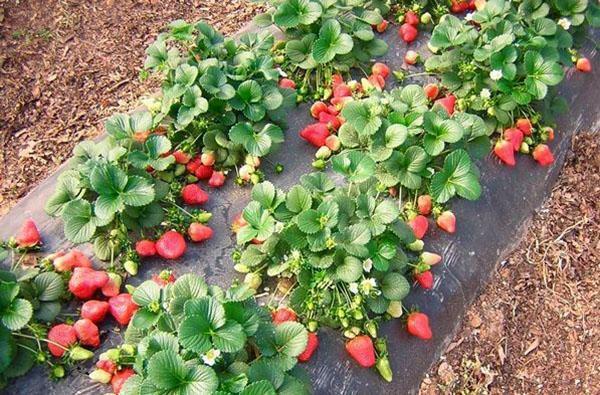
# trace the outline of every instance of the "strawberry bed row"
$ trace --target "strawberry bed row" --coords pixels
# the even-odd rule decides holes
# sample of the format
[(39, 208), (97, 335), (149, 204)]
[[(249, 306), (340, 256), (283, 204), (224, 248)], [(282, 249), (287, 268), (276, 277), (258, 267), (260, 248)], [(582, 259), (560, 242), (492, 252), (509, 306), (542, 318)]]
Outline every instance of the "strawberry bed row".
[[(447, 14), (449, 9), (434, 5), (395, 6), (400, 38), (410, 44), (424, 27), (433, 27), (425, 74), (441, 79), (424, 87), (412, 84), (385, 92), (386, 82), (393, 77), (400, 83), (424, 74), (412, 72), (420, 57), (413, 49), (406, 53), (404, 70), (392, 70), (378, 62), (362, 80), (353, 80), (348, 71), (360, 69), (388, 48), (376, 35), (390, 26), (382, 16), (391, 12), (387, 2), (331, 3), (303, 0), (278, 0), (256, 21), (264, 26), (273, 23), (285, 33), (286, 41), (276, 42), (269, 33), (246, 34), (235, 43), (204, 23), (174, 22), (147, 51), (146, 71), (163, 75), (162, 96), (145, 100), (147, 110), (113, 116), (106, 122), (107, 139), (99, 143), (85, 142), (77, 147), (69, 170), (60, 175), (58, 188), (45, 207), (48, 213), (63, 218), (66, 237), (74, 243), (93, 242), (95, 256), (109, 262), (105, 270), (94, 270), (88, 258), (76, 250), (51, 254), (24, 271), (20, 262), (41, 243), (35, 224), (27, 222), (15, 239), (3, 244), (16, 257), (12, 271), (2, 275), (6, 293), (1, 344), (7, 351), (0, 367), (19, 363), (18, 375), (24, 374), (36, 361), (51, 364), (53, 377), (64, 376), (64, 366), (92, 355), (80, 346), (99, 346), (99, 324), (108, 310), (120, 325), (128, 325), (124, 345), (104, 353), (91, 376), (96, 382), (113, 382), (113, 392), (130, 394), (163, 391), (190, 393), (305, 393), (310, 387), (294, 364), (308, 361), (318, 347), (317, 329), (321, 326), (339, 327), (347, 339), (346, 350), (362, 367), (375, 367), (386, 381), (393, 378), (385, 339), (377, 336), (381, 321), (402, 317), (410, 334), (426, 340), (433, 336), (427, 315), (402, 305), (413, 279), (425, 290), (433, 288), (433, 268), (443, 257), (424, 250), (423, 236), (427, 233), (430, 214), (441, 229), (453, 234), (457, 220), (445, 204), (455, 196), (473, 200), (480, 196), (479, 173), (474, 161), (488, 153), (495, 139), (494, 153), (507, 165), (515, 165), (514, 153), (531, 151), (542, 166), (554, 162), (548, 144), (555, 134), (545, 106), (555, 112), (562, 102), (550, 96), (550, 88), (563, 79), (563, 67), (576, 61), (578, 70), (590, 72), (589, 62), (572, 50), (574, 38), (597, 24), (597, 5), (532, 1), (517, 5), (505, 1), (453, 2), (452, 12), (475, 11), (462, 20)], [(141, 259), (157, 255), (166, 259), (179, 259), (186, 251), (185, 235), (197, 243), (211, 238), (210, 213), (197, 209), (209, 199), (199, 180), (207, 180), (209, 187), (219, 188), (235, 169), (237, 184), (253, 183), (252, 200), (232, 225), (240, 248), (232, 256), (237, 271), (245, 273), (245, 280), (226, 291), (206, 285), (200, 277), (162, 272), (152, 280), (121, 294), (122, 278), (136, 274)], [(285, 113), (297, 102), (318, 98), (310, 113), (317, 121), (300, 132), (301, 137), (319, 148), (313, 166), (318, 172), (306, 175), (287, 192), (276, 189), (259, 169), (264, 157), (284, 141)], [(278, 280), (268, 305), (274, 316), (256, 305), (252, 296), (267, 276)], [(61, 315), (59, 298), (85, 300), (78, 321)], [(330, 165), (337, 176), (334, 180), (321, 171)], [(20, 348), (29, 350), (29, 360), (14, 351)], [(47, 300), (50, 279), (56, 289)], [(59, 363), (48, 358), (43, 342)], [(284, 166), (271, 164), (277, 174)]]

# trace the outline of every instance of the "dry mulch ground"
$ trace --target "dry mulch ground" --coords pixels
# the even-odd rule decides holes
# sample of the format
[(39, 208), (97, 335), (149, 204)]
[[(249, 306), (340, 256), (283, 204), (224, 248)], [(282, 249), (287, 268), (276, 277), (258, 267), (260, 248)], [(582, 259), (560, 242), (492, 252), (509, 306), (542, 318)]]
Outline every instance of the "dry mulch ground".
[[(596, 136), (581, 136), (574, 141), (574, 151), (552, 196), (536, 217), (522, 243), (497, 272), (493, 280), (469, 311), (461, 329), (442, 359), (422, 385), (422, 394), (443, 393), (600, 393), (600, 356), (598, 352), (600, 320), (600, 277), (598, 272), (600, 259), (600, 144)], [(0, 145), (0, 216), (4, 214), (15, 202), (68, 158), (73, 147), (78, 141), (99, 135), (103, 118), (120, 109), (131, 108), (140, 96), (153, 88), (137, 79), (144, 58), (144, 50), (160, 29), (173, 19), (208, 20), (227, 34), (235, 31), (256, 13), (256, 7), (243, 0), (172, 0), (167, 2), (155, 0), (0, 0)]]
[(469, 309), (460, 329), (442, 358), (422, 384), (421, 395), (445, 393), (452, 394), (594, 394), (600, 393), (600, 278), (600, 148), (600, 134), (578, 135), (573, 141), (573, 151), (550, 198), (536, 215), (521, 243), (502, 265), (475, 304)]
[(151, 91), (150, 82), (143, 83), (137, 78), (145, 57), (145, 49), (154, 39), (158, 31), (174, 19), (193, 21), (203, 19), (213, 24), (224, 33), (234, 33), (256, 13), (257, 6), (245, 0), (95, 0), (0, 0), (0, 115), (0, 216), (6, 213), (15, 202), (68, 158), (76, 142), (101, 134), (103, 119), (119, 109), (130, 108), (142, 94)]

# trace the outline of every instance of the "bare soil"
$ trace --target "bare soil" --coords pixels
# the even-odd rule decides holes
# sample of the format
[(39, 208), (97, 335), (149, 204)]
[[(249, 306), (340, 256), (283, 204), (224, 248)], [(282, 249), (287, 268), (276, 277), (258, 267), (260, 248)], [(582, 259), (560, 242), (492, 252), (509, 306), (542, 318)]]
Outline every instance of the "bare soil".
[(526, 234), (517, 248), (502, 264), (482, 294), (468, 311), (460, 329), (438, 364), (432, 370), (421, 386), (421, 395), (441, 394), (600, 394), (600, 241), (600, 134), (587, 134), (574, 137), (572, 151), (555, 188), (543, 207), (535, 216)]
[(6, 213), (15, 202), (68, 158), (77, 142), (101, 134), (104, 118), (120, 109), (124, 110), (133, 106), (141, 95), (151, 91), (150, 82), (141, 83), (138, 77), (145, 58), (145, 49), (155, 38), (157, 33), (173, 20), (184, 19), (189, 21), (206, 20), (225, 33), (235, 32), (252, 18), (257, 9), (256, 5), (244, 0), (84, 0), (0, 0), (0, 147), (0, 216)]

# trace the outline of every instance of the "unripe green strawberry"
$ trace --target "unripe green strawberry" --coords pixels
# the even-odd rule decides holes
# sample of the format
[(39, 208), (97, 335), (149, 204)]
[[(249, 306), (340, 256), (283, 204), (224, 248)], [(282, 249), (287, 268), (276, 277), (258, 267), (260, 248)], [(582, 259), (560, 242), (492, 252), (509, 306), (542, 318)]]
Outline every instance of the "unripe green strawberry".
[(82, 361), (87, 360), (93, 358), (94, 354), (94, 353), (84, 348), (79, 346), (75, 346), (74, 348), (70, 349), (69, 354), (69, 358), (74, 361)]
[(138, 263), (132, 260), (128, 260), (124, 262), (123, 267), (129, 275), (134, 276), (136, 276), (138, 272)]
[(418, 239), (406, 246), (410, 251), (419, 252), (417, 251), (422, 251), (424, 247), (424, 242), (421, 240)]
[(262, 283), (262, 280), (260, 275), (256, 273), (247, 273), (244, 279), (244, 283), (248, 285), (251, 288), (255, 289), (255, 290), (259, 288)]
[(388, 382), (392, 382), (393, 376), (393, 375), (389, 361), (389, 359), (386, 356), (378, 358), (376, 365), (376, 369), (377, 369), (382, 378)]
[(403, 312), (402, 303), (399, 301), (390, 301), (390, 303), (386, 312), (392, 317), (394, 318), (398, 318), (402, 316)]
[(108, 372), (102, 369), (96, 369), (90, 373), (89, 376), (92, 381), (104, 384), (108, 384), (111, 380), (112, 376), (113, 375)]
[(321, 146), (317, 151), (315, 155), (316, 158), (319, 159), (325, 160), (329, 158), (331, 155), (331, 150), (326, 146)]

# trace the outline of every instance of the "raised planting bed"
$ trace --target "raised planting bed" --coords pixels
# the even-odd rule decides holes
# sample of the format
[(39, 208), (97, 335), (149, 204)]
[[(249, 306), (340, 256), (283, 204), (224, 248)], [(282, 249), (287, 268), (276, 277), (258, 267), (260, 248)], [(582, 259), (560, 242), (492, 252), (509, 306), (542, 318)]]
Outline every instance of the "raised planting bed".
[[(426, 236), (427, 250), (443, 255), (443, 262), (433, 269), (436, 279), (433, 289), (428, 291), (415, 287), (403, 302), (406, 307), (416, 305), (429, 316), (434, 338), (426, 342), (409, 336), (400, 320), (391, 320), (380, 325), (380, 336), (387, 336), (390, 363), (394, 374), (394, 382), (384, 382), (374, 369), (362, 369), (346, 356), (343, 339), (339, 332), (322, 327), (319, 331), (320, 346), (310, 361), (303, 366), (309, 371), (314, 394), (342, 394), (415, 393), (425, 373), (445, 348), (466, 309), (488, 279), (494, 268), (512, 249), (533, 212), (539, 207), (553, 186), (568, 149), (571, 136), (579, 131), (597, 129), (600, 121), (596, 99), (600, 83), (593, 75), (577, 73), (571, 68), (559, 89), (570, 105), (569, 114), (558, 117), (556, 137), (552, 145), (556, 160), (550, 167), (541, 167), (528, 156), (519, 156), (516, 169), (504, 167), (490, 155), (477, 163), (481, 173), (482, 196), (476, 201), (455, 200), (450, 205), (458, 220), (456, 233), (449, 235), (436, 228)], [(145, 260), (138, 275), (128, 280), (132, 285), (138, 285), (162, 269), (171, 268), (176, 274), (195, 273), (205, 278), (207, 282), (225, 288), (237, 277), (231, 257), (236, 247), (235, 237), (230, 230), (232, 222), (250, 201), (250, 187), (239, 187), (229, 181), (223, 188), (211, 190), (209, 202), (201, 208), (214, 214), (210, 223), (215, 237), (199, 245), (190, 244), (185, 255), (180, 260), (170, 261), (154, 258)], [(286, 191), (299, 182), (301, 176), (313, 171), (311, 165), (314, 149), (298, 136), (298, 132), (311, 122), (308, 103), (287, 112), (288, 128), (285, 141), (277, 152), (267, 157), (271, 163), (284, 163), (285, 171), (276, 175), (271, 164), (263, 166), (267, 177), (276, 187)], [(60, 170), (31, 192), (0, 221), (0, 239), (6, 239), (15, 234), (26, 218), (33, 218), (43, 236), (44, 252), (68, 248), (72, 245), (63, 237), (63, 221), (48, 216), (43, 209), (45, 202), (55, 189)], [(12, 394), (31, 394), (106, 393), (106, 387), (90, 385), (88, 374), (92, 367), (92, 361), (82, 364), (65, 379), (51, 382), (40, 367), (12, 383), (5, 391)], [(389, 28), (382, 38), (389, 44), (389, 52), (381, 59), (392, 69), (401, 69), (407, 47), (397, 36), (397, 29)], [(409, 47), (425, 55), (428, 36), (423, 34)], [(111, 331), (101, 350), (121, 343), (119, 331)], [(593, 64), (600, 57), (594, 48), (587, 51)], [(87, 245), (83, 250), (91, 256), (92, 250)]]

